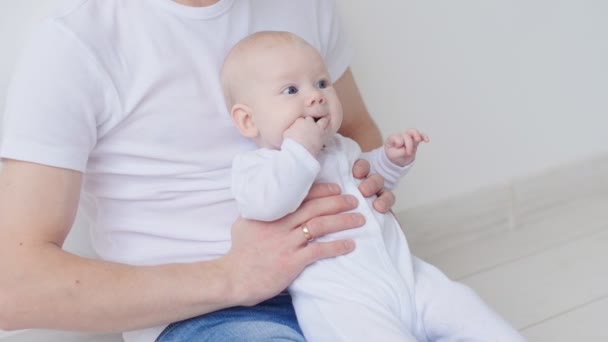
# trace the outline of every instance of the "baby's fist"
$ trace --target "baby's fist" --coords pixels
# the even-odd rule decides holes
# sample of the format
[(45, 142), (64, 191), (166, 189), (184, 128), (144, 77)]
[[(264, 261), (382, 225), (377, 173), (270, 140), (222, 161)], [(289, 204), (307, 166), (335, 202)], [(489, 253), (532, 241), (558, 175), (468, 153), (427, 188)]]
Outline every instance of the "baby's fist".
[(385, 151), (390, 161), (397, 165), (402, 167), (411, 164), (415, 159), (418, 146), (421, 142), (430, 142), (428, 136), (415, 129), (409, 129), (404, 132), (389, 136), (385, 144)]
[(323, 146), (327, 137), (326, 133), (329, 122), (326, 118), (321, 119), (315, 123), (314, 117), (303, 117), (299, 118), (283, 133), (283, 137), (292, 139), (307, 149), (313, 156), (317, 155)]

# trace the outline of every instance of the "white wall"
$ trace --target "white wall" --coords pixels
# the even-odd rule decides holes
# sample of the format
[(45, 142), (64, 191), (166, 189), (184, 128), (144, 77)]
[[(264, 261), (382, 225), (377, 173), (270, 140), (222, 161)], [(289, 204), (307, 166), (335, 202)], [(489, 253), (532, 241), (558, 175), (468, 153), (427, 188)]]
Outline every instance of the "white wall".
[(399, 208), (410, 207), (467, 192), (491, 184), (502, 182), (560, 164), (608, 151), (608, 39), (608, 2), (595, 0), (520, 0), (500, 1), (484, 0), (470, 1), (394, 0), (388, 1), (338, 0), (355, 52), (353, 70), (369, 107), (384, 133), (411, 126), (420, 127), (429, 133), (433, 143), (422, 147), (417, 165), (397, 193)]
[[(471, 1), (393, 0), (382, 1), (338, 0), (355, 52), (353, 69), (368, 106), (385, 134), (397, 128), (420, 127), (431, 135), (432, 143), (422, 147), (417, 166), (398, 190), (398, 209), (430, 202), (472, 190), (608, 150), (608, 89), (608, 2), (596, 0), (551, 0)], [(4, 98), (9, 75), (25, 35), (35, 21), (62, 0), (0, 0), (0, 108), (4, 107)]]

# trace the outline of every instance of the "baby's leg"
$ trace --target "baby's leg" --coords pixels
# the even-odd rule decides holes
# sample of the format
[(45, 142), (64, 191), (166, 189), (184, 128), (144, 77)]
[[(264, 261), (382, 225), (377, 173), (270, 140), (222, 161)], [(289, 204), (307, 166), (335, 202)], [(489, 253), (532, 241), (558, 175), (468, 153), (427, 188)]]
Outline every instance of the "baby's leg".
[[(318, 261), (306, 268), (290, 287), (299, 323), (308, 342), (346, 342), (359, 341), (412, 342), (417, 341), (413, 336), (411, 329), (415, 325), (412, 321), (416, 315), (413, 294), (414, 283), (411, 274), (411, 262), (407, 263), (410, 270), (399, 270), (387, 251), (381, 229), (371, 214), (365, 227), (347, 231), (349, 235), (338, 236), (354, 238), (358, 247), (348, 255)], [(409, 272), (410, 277), (403, 277), (402, 272)], [(408, 252), (404, 257), (408, 261), (410, 256)], [(399, 245), (406, 249), (408, 245)]]
[(422, 324), (421, 330), (425, 331), (428, 341), (446, 342), (450, 341), (509, 342), (525, 341), (522, 336), (483, 302), (479, 296), (470, 288), (460, 283), (452, 281), (446, 277), (443, 273), (433, 266), (413, 256), (413, 261), (415, 281), (415, 295), (419, 318), (418, 324)]
[(294, 303), (298, 308), (298, 320), (308, 342), (345, 342), (368, 341), (397, 342), (414, 342), (418, 341), (392, 311), (386, 310), (382, 307), (356, 301), (345, 301), (339, 300), (332, 302), (317, 298), (302, 298), (302, 302), (298, 305), (297, 299)]

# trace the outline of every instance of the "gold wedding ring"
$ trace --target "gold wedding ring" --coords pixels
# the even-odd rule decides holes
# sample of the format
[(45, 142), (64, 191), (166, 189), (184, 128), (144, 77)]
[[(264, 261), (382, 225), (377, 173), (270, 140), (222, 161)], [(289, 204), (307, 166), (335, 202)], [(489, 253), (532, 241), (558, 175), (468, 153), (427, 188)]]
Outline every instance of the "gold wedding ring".
[(301, 226), (302, 232), (307, 242), (310, 242), (315, 239), (314, 238), (312, 234), (310, 232), (307, 226), (305, 225)]

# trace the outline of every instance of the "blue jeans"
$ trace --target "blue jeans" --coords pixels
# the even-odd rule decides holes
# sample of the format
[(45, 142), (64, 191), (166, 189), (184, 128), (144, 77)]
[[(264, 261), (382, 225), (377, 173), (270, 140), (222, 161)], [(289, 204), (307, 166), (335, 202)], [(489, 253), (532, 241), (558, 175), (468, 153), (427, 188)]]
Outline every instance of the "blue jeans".
[(222, 342), (245, 341), (257, 342), (268, 341), (290, 341), (305, 342), (296, 318), (291, 299), (288, 294), (284, 293), (252, 307), (232, 307), (170, 324), (159, 336), (155, 342)]

